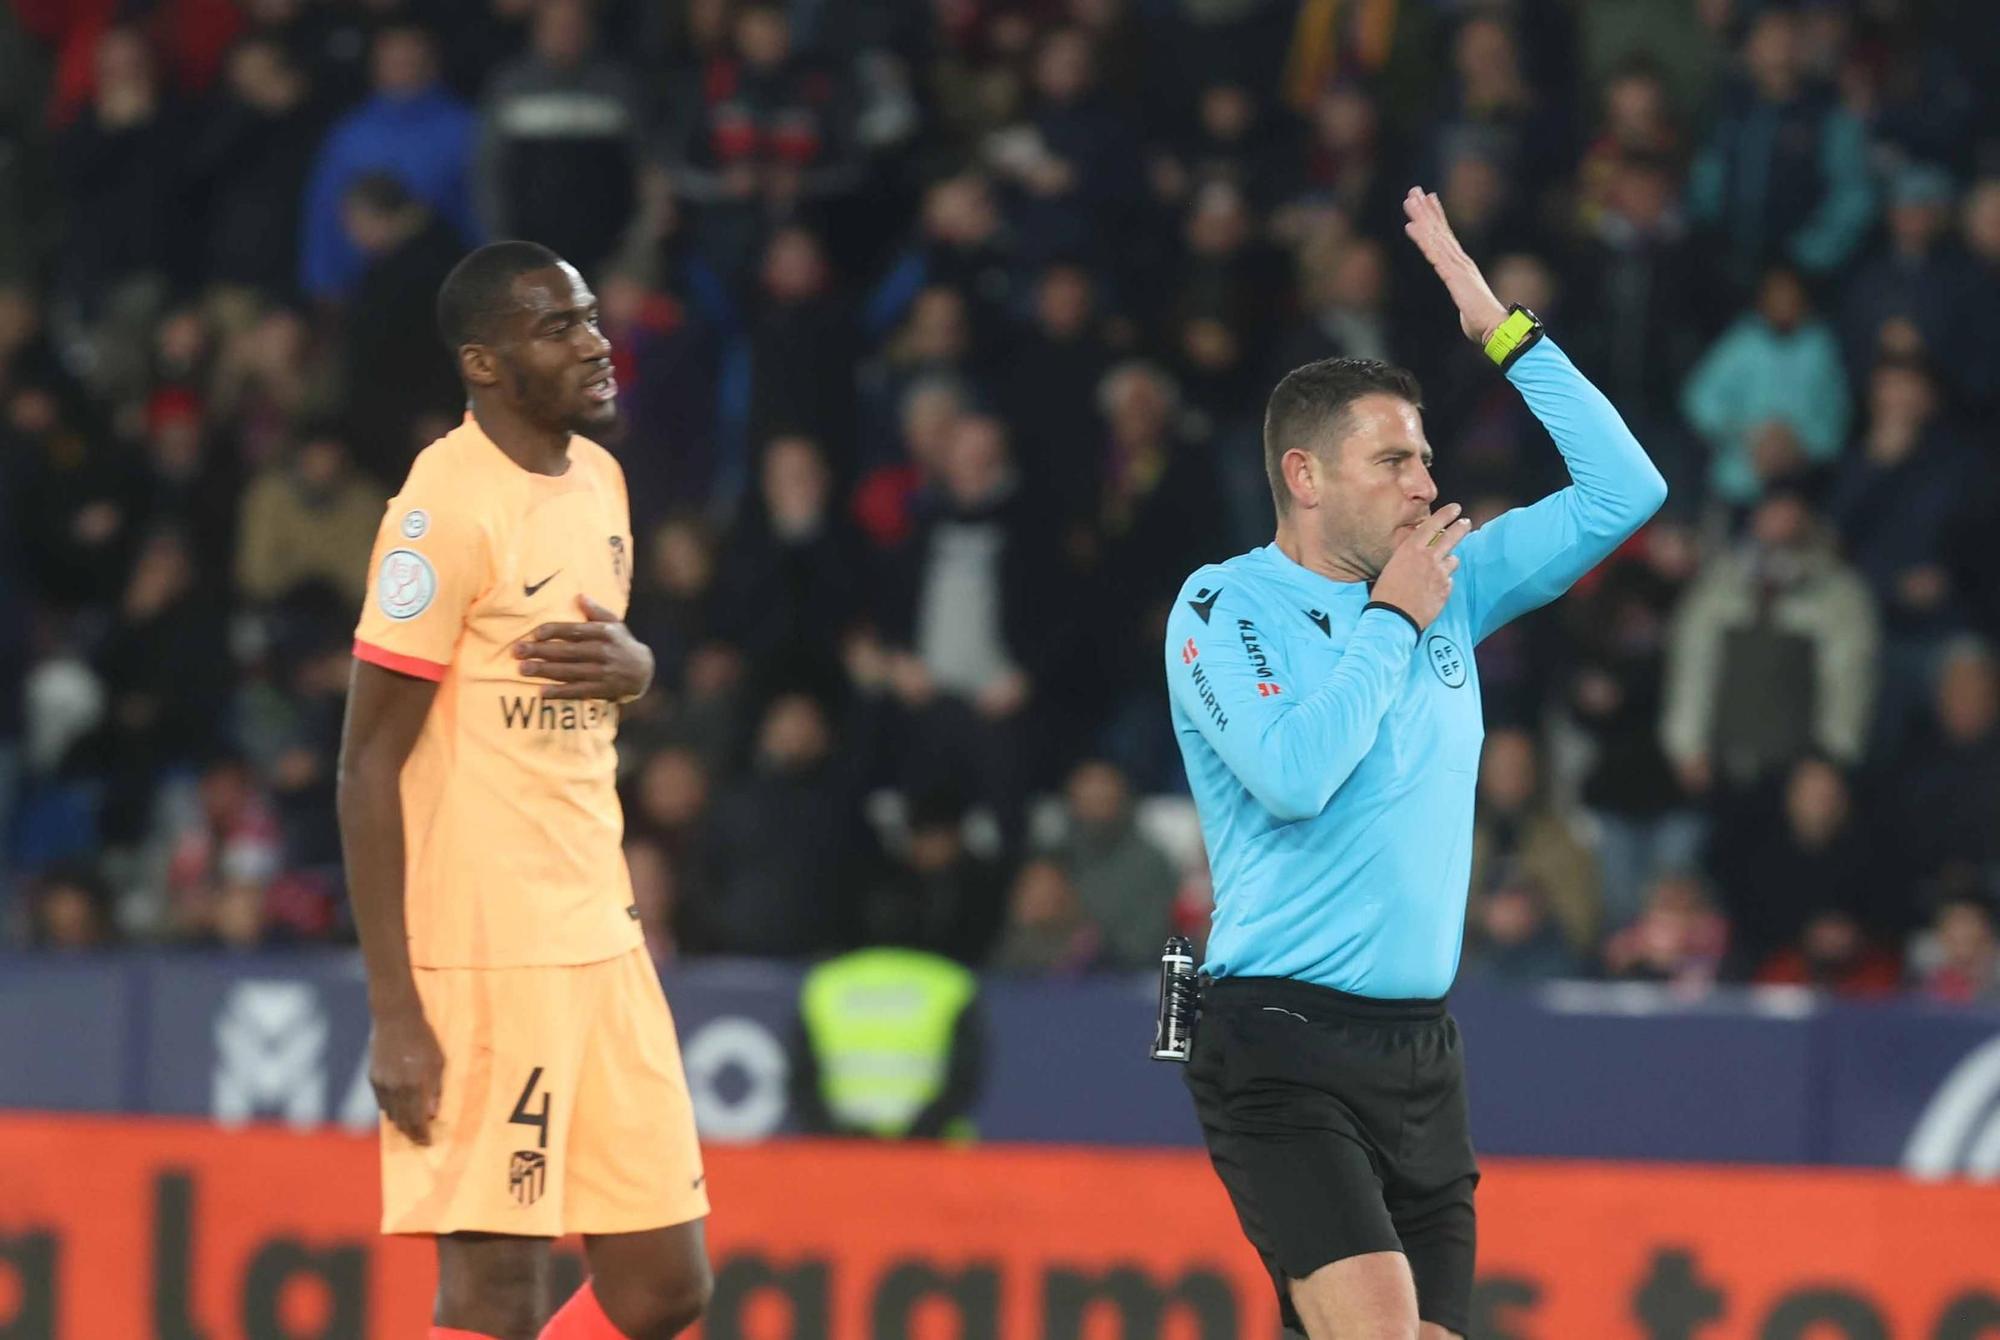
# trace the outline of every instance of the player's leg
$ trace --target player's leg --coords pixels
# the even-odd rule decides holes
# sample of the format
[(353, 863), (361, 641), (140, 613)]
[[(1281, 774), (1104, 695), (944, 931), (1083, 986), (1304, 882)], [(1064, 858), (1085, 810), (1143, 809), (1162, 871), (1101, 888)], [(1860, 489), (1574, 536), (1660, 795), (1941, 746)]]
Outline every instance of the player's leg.
[(586, 1235), (585, 1244), (592, 1277), (549, 1323), (540, 1340), (670, 1340), (698, 1320), (705, 1310), (713, 1287), (701, 1220), (665, 1228), (621, 1234)]
[(1419, 1333), (1417, 1294), (1408, 1260), (1402, 1253), (1383, 1251), (1349, 1257), (1324, 1265), (1304, 1278), (1289, 1281), (1293, 1305), (1310, 1340), (1417, 1340)]
[(1465, 1340), (1459, 1333), (1445, 1328), (1434, 1323), (1422, 1322), (1418, 1334), (1420, 1340)]
[(565, 1148), (575, 1061), (556, 1022), (567, 1014), (560, 969), (521, 968), (481, 970), (427, 969), (418, 971), (418, 989), (445, 1056), (443, 1092), (425, 1144), (415, 1144), (386, 1123), (382, 1135), (384, 1233), (429, 1236), (436, 1244), (439, 1280), (433, 1319), (440, 1335), (533, 1340), (547, 1316), (551, 1245), (562, 1229)]
[(576, 1086), (575, 1119), (568, 1151), (567, 1228), (583, 1233), (593, 1277), (550, 1323), (543, 1340), (666, 1340), (700, 1317), (712, 1289), (702, 1223), (708, 1211), (705, 1175), (672, 1018), (652, 963), (642, 948), (615, 961), (588, 967), (596, 994), (587, 1051)]
[(462, 1335), (500, 1340), (536, 1340), (549, 1307), (550, 1239), (479, 1233), (453, 1233), (437, 1238), (438, 1282), (433, 1337)]

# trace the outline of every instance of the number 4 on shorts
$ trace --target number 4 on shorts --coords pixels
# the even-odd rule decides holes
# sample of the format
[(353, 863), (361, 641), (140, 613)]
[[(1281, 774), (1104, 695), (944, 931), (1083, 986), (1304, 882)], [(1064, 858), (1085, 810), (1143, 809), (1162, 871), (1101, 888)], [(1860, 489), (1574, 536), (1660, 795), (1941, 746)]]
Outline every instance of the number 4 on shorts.
[(546, 1090), (542, 1091), (539, 1111), (530, 1111), (529, 1106), (541, 1081), (543, 1068), (538, 1066), (533, 1069), (508, 1119), (510, 1124), (520, 1124), (534, 1127), (538, 1130), (537, 1149), (546, 1149), (549, 1118), (550, 1095)]

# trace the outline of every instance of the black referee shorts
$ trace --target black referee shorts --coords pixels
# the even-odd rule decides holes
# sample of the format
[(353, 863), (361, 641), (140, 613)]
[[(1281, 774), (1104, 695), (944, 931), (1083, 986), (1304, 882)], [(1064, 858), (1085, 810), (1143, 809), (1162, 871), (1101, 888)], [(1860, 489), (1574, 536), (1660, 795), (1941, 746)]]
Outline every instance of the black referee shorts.
[(1372, 1252), (1402, 1251), (1413, 1270), (1421, 1319), (1463, 1335), (1468, 1331), (1475, 1248), (1474, 1188), (1479, 1176), (1470, 1140), (1459, 1031), (1440, 1000), (1375, 1000), (1284, 978), (1227, 978), (1206, 984), (1187, 1079), (1214, 1166), (1228, 1190), (1246, 1235), (1270, 1270), (1286, 1326), (1304, 1331), (1286, 1284), (1334, 1261)]

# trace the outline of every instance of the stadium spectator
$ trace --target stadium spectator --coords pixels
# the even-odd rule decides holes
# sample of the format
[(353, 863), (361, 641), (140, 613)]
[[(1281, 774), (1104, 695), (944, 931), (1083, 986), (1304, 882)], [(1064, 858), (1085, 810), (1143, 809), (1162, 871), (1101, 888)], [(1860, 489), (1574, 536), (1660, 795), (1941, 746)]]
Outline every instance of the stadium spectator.
[(1753, 978), (1759, 984), (1808, 986), (1843, 997), (1877, 998), (1897, 992), (1903, 971), (1896, 956), (1874, 940), (1850, 911), (1827, 907), (1812, 914), (1794, 941), (1766, 959)]
[(822, 242), (809, 228), (788, 226), (776, 231), (764, 253), (760, 278), (761, 293), (749, 329), (751, 397), (747, 429), (749, 441), (759, 443), (779, 434), (798, 433), (818, 440), (837, 476), (846, 480), (854, 475), (857, 345), (850, 306), (835, 288)]
[(1738, 508), (1754, 503), (1773, 482), (1795, 478), (1836, 458), (1845, 440), (1849, 413), (1847, 388), (1834, 333), (1811, 313), (1806, 289), (1795, 270), (1777, 266), (1764, 274), (1754, 310), (1743, 315), (1701, 358), (1686, 382), (1682, 403), (1687, 420), (1706, 442), (1709, 451), (1708, 482), (1716, 497)]
[(254, 477), (244, 492), (233, 571), (237, 592), (258, 606), (280, 601), (309, 583), (323, 583), (341, 596), (349, 607), (357, 606), (368, 583), (367, 560), (385, 501), (383, 487), (356, 471), (344, 440), (328, 426), (308, 426), (295, 449)]
[(1660, 982), (1683, 994), (1701, 995), (1713, 985), (1721, 968), (1729, 939), (1729, 925), (1718, 911), (1704, 882), (1693, 874), (1671, 873), (1658, 877), (1648, 889), (1643, 912), (1635, 922), (1610, 936), (1603, 949), (1603, 964), (1612, 978)]
[(1869, 586), (1883, 621), (1882, 680), (1872, 750), (1885, 756), (1897, 747), (1919, 705), (1928, 697), (1932, 665), (1939, 643), (1964, 620), (1963, 602), (1954, 590), (1947, 549), (1953, 523), (1976, 493), (1981, 463), (1944, 417), (1931, 372), (1922, 362), (1887, 358), (1876, 366), (1870, 379), (1869, 413), (1859, 441), (1843, 462), (1828, 501), (1828, 519), (1840, 535), (1845, 553)]
[(987, 164), (1005, 186), (1005, 207), (1022, 259), (1035, 267), (1065, 256), (1082, 256), (1100, 267), (1114, 260), (1113, 239), (1130, 236), (1143, 189), (1138, 137), (1127, 113), (1098, 86), (1098, 49), (1088, 31), (1064, 26), (1042, 36), (1033, 57), (1034, 105), (1028, 116), (990, 137), (983, 147)]
[(1804, 68), (1799, 16), (1789, 8), (1765, 7), (1751, 19), (1743, 45), (1744, 81), (1730, 92), (1695, 162), (1689, 200), (1695, 220), (1716, 234), (1724, 278), (1745, 289), (1772, 264), (1793, 265), (1818, 276), (1837, 272), (1860, 244), (1873, 217), (1874, 199), (1862, 129), (1829, 89), (1814, 84)]
[(251, 36), (229, 52), (224, 91), (208, 112), (187, 157), (193, 186), (206, 194), (201, 278), (208, 283), (246, 291), (253, 299), (286, 300), (298, 293), (297, 245), (307, 173), (325, 127), (309, 77), (285, 44), (268, 36)]
[(1524, 68), (1516, 32), (1500, 12), (1473, 10), (1460, 21), (1450, 47), (1454, 79), (1436, 127), (1431, 161), (1440, 162), (1451, 156), (1450, 144), (1478, 143), (1525, 201), (1536, 203), (1558, 172), (1568, 169), (1573, 148), (1561, 108), (1537, 89)]
[(1701, 796), (1718, 787), (1729, 793), (1753, 786), (1813, 749), (1850, 766), (1863, 755), (1877, 677), (1878, 617), (1862, 577), (1838, 558), (1823, 522), (1794, 490), (1775, 492), (1758, 506), (1745, 539), (1707, 564), (1676, 611), (1667, 653), (1662, 729), (1666, 751), (1690, 794)]
[(1600, 224), (1604, 210), (1615, 208), (1616, 180), (1624, 166), (1638, 161), (1668, 166), (1680, 159), (1684, 151), (1683, 135), (1675, 117), (1664, 72), (1654, 60), (1642, 54), (1628, 57), (1607, 79), (1601, 93), (1602, 117), (1597, 134), (1576, 166), (1579, 222), (1586, 232)]
[(934, 286), (945, 286), (967, 298), (976, 342), (989, 348), (999, 337), (1011, 316), (1019, 274), (989, 178), (977, 171), (966, 171), (937, 180), (925, 190), (919, 211), (915, 238), (888, 265), (869, 297), (863, 319), (867, 333), (878, 340), (899, 324), (918, 295)]
[[(1334, 83), (1315, 96), (1308, 115), (1310, 140), (1297, 161), (1289, 199), (1273, 224), (1289, 215), (1293, 220), (1327, 208), (1362, 235), (1377, 237), (1387, 234), (1397, 221), (1400, 178), (1394, 171), (1398, 161), (1377, 102), (1362, 85), (1351, 81)], [(1279, 231), (1294, 231), (1298, 225), (1294, 224)]]
[[(1198, 564), (1217, 544), (1212, 507), (1202, 505), (1217, 496), (1216, 464), (1200, 442), (1187, 438), (1181, 390), (1172, 377), (1150, 362), (1132, 361), (1115, 366), (1099, 385), (1099, 404), (1106, 432), (1098, 457), (1102, 474), (1096, 505), (1096, 528), (1103, 541), (1097, 556), (1098, 569), (1113, 589), (1144, 591), (1157, 584), (1157, 573)], [(1163, 604), (1172, 594), (1161, 592), (1158, 598)]]
[(670, 943), (675, 952), (705, 953), (700, 918), (715, 896), (715, 854), (708, 822), (711, 810), (711, 776), (701, 756), (689, 746), (674, 744), (653, 751), (637, 766), (625, 789), (630, 843), (645, 850), (644, 859), (655, 863), (645, 871), (664, 901), (641, 912), (648, 918), (648, 937), (663, 948)]
[(1886, 216), (1886, 246), (1847, 281), (1840, 314), (1840, 332), (1850, 378), (1858, 385), (1889, 344), (1901, 350), (1914, 341), (1917, 354), (1951, 369), (1975, 323), (1964, 303), (1970, 277), (1963, 258), (1952, 249), (1947, 236), (1954, 186), (1945, 171), (1932, 165), (1912, 165), (1899, 170), (1890, 183)]
[(1071, 975), (1085, 969), (1096, 959), (1102, 932), (1083, 911), (1078, 895), (1059, 860), (1045, 857), (1026, 861), (1016, 875), (1009, 900), (1007, 924), (992, 965), (1005, 972), (1045, 975)]
[(857, 136), (851, 94), (834, 72), (796, 49), (787, 8), (764, 0), (755, 0), (734, 9), (731, 48), (712, 51), (669, 115), (667, 161), (678, 194), (698, 205), (696, 228), (700, 246), (726, 276), (742, 273), (762, 242), (765, 224), (792, 218), (804, 205), (851, 190), (858, 183)]
[(1488, 732), (1481, 756), (1474, 829), (1470, 887), (1473, 896), (1492, 892), (1504, 884), (1532, 884), (1531, 899), (1550, 917), (1572, 953), (1587, 954), (1597, 941), (1604, 918), (1596, 859), (1546, 797), (1535, 738), (1523, 729), (1507, 728)]
[(931, 378), (914, 384), (905, 391), (898, 414), (900, 456), (878, 460), (863, 475), (852, 493), (853, 518), (872, 548), (879, 553), (901, 549), (914, 534), (919, 511), (937, 487), (951, 435), (969, 403), (965, 387), (947, 378)]
[(2000, 1000), (2000, 920), (1989, 901), (1976, 897), (1960, 896), (1941, 904), (1930, 932), (1929, 965), (1921, 980), (1921, 989), (1928, 997), (1948, 1003), (1963, 1004)]
[(1674, 167), (1664, 158), (1634, 152), (1602, 164), (1601, 202), (1578, 245), (1572, 271), (1572, 314), (1584, 336), (1575, 345), (1578, 364), (1596, 380), (1645, 443), (1676, 495), (1700, 496), (1704, 473), (1678, 413), (1680, 391), (1700, 352), (1705, 287), (1680, 198), (1681, 184)]
[(143, 389), (143, 351), (180, 262), (186, 183), (176, 145), (184, 131), (167, 91), (161, 88), (154, 52), (137, 28), (117, 27), (104, 31), (95, 48), (95, 84), (88, 105), (55, 144), (51, 158), (67, 206), (56, 270), (57, 310), (74, 322), (70, 336), (93, 341), (101, 386), (128, 395)]
[(1909, 744), (1889, 772), (1899, 862), (1915, 885), (1972, 873), (2000, 873), (2000, 743), (2000, 667), (1987, 645), (1966, 638), (1948, 647), (1941, 656), (1934, 681), (1933, 731)]
[(883, 594), (882, 635), (889, 651), (886, 682), (909, 721), (903, 764), (905, 779), (916, 788), (965, 776), (1000, 824), (1006, 849), (1017, 850), (1024, 829), (1030, 732), (1022, 729), (1052, 648), (1048, 644), (1049, 556), (1019, 480), (1004, 427), (994, 418), (968, 414), (953, 425), (943, 453), (937, 514), (925, 520), (888, 571)]
[(1035, 282), (1031, 316), (1001, 369), (997, 392), (1023, 458), (1023, 468), (1069, 529), (1081, 525), (1087, 531), (1099, 481), (1093, 462), (1099, 445), (1100, 426), (1095, 407), (1098, 386), (1113, 357), (1102, 331), (1102, 296), (1095, 276), (1083, 265), (1061, 260), (1044, 268)]
[[(1097, 928), (1100, 939), (1098, 962), (1109, 967), (1137, 968), (1155, 965), (1171, 926), (1178, 877), (1169, 858), (1138, 826), (1128, 782), (1115, 766), (1101, 760), (1087, 760), (1073, 769), (1065, 785), (1065, 824), (1061, 839), (1047, 854), (1061, 870), (1083, 920)], [(1037, 927), (1046, 933), (1066, 920), (1046, 909), (1053, 900), (1046, 891), (1036, 891), (1045, 920)]]
[(836, 694), (843, 678), (842, 652), (850, 626), (862, 610), (863, 576), (856, 542), (833, 507), (832, 477), (821, 451), (810, 438), (790, 436), (774, 439), (764, 450), (757, 507), (749, 511), (724, 546), (730, 558), (718, 582), (711, 626), (744, 655), (762, 681), (808, 686), (820, 694)]
[[(1985, 305), (2000, 297), (2000, 174), (1988, 174), (1976, 182), (1966, 196), (1961, 218), (1964, 247), (1973, 265), (1964, 299), (1970, 312), (1991, 310)], [(1958, 381), (1972, 408), (1989, 410), (2000, 398), (2000, 338), (1982, 321), (1972, 321), (1961, 332), (1965, 343), (1947, 354), (1959, 370)]]
[(27, 913), (26, 942), (33, 949), (73, 952), (103, 948), (118, 943), (112, 889), (100, 873), (85, 863), (59, 865), (42, 874), (25, 890)]
[[(1346, 237), (1324, 230), (1304, 240), (1296, 251), (1301, 312), (1293, 326), (1278, 340), (1269, 371), (1274, 381), (1290, 369), (1325, 358), (1352, 357), (1398, 363), (1398, 339), (1392, 327), (1388, 301), (1390, 273), (1383, 247), (1372, 239)], [(1248, 453), (1253, 462), (1259, 454), (1254, 450)]]
[(714, 895), (689, 910), (691, 941), (710, 953), (788, 957), (810, 956), (855, 944), (860, 932), (860, 897), (873, 845), (860, 813), (847, 756), (836, 753), (834, 732), (823, 707), (808, 695), (793, 693), (774, 698), (763, 716), (748, 773), (719, 794), (710, 819), (715, 871)]
[(464, 249), (454, 232), (391, 173), (367, 171), (354, 179), (342, 198), (343, 231), (363, 265), (343, 314), (343, 375), (348, 423), (358, 458), (370, 475), (391, 480), (405, 476), (417, 450), (455, 425), (465, 407), (455, 352), (446, 350), (436, 331), (433, 310), (436, 292)]
[(106, 785), (101, 824), (107, 842), (127, 847), (143, 835), (154, 810), (154, 790), (170, 770), (190, 763), (213, 746), (215, 723), (220, 719), (231, 681), (224, 609), (214, 586), (201, 582), (187, 538), (171, 528), (150, 532), (135, 559), (114, 625), (96, 655), (109, 707), (94, 748)]
[[(148, 526), (174, 526), (183, 533), (203, 591), (226, 583), (232, 557), (242, 476), (241, 463), (214, 431), (198, 393), (170, 384), (155, 391), (145, 406), (140, 481), (142, 511)], [(182, 314), (159, 327), (164, 336), (185, 322), (185, 330), (200, 331), (200, 321), (191, 314)]]
[(1879, 827), (1860, 821), (1850, 780), (1826, 758), (1809, 756), (1795, 764), (1781, 783), (1745, 800), (1716, 831), (1712, 860), (1732, 928), (1732, 964), (1738, 975), (1750, 975), (1782, 948), (1801, 948), (1806, 927), (1828, 913), (1839, 913), (1855, 921), (1867, 936), (1900, 929), (1906, 885), (1889, 863)]
[(290, 869), (336, 884), (340, 857), (335, 790), (337, 757), (351, 663), (353, 601), (335, 588), (314, 583), (300, 586), (268, 610), (260, 625), (265, 645), (261, 666), (251, 665), (248, 681), (232, 705), (240, 744), (255, 773), (267, 782)]
[(918, 948), (973, 968), (985, 963), (997, 941), (1006, 912), (1006, 873), (999, 862), (969, 852), (965, 837), (966, 805), (956, 789), (938, 786), (910, 796), (903, 838), (884, 870), (871, 882), (864, 905), (866, 943)]
[(486, 235), (537, 241), (571, 260), (593, 284), (599, 281), (599, 267), (615, 250), (634, 211), (640, 141), (644, 129), (639, 93), (626, 67), (598, 52), (596, 23), (589, 0), (545, 0), (533, 10), (528, 51), (492, 73), (482, 100), (473, 189)]
[(366, 258), (342, 226), (348, 190), (364, 173), (385, 172), (396, 178), (410, 195), (436, 213), (463, 244), (481, 236), (473, 210), (470, 174), (477, 127), (473, 112), (438, 82), (435, 36), (416, 24), (398, 20), (376, 31), (371, 42), (372, 96), (341, 117), (330, 129), (315, 160), (305, 196), (300, 276), (301, 287), (316, 301), (338, 303), (347, 300), (366, 267)]
[(1470, 898), (1461, 979), (1521, 983), (1580, 975), (1583, 963), (1551, 911), (1542, 886), (1534, 877), (1518, 869), (1503, 870)]
[(1656, 519), (1631, 545), (1607, 563), (1595, 585), (1572, 599), (1569, 622), (1575, 672), (1568, 689), (1569, 712), (1595, 748), (1581, 780), (1579, 798), (1596, 829), (1594, 847), (1601, 871), (1605, 929), (1616, 931), (1638, 918), (1645, 889), (1665, 870), (1696, 868), (1705, 828), (1662, 748), (1660, 729), (1665, 649), (1672, 615), (1697, 567), (1699, 555), (1691, 532), (1671, 519)]
[[(747, 389), (747, 355), (734, 335), (739, 315), (713, 271), (686, 251), (674, 222), (669, 233), (654, 239), (651, 260), (642, 258), (609, 270), (598, 289), (604, 333), (613, 343), (612, 361), (619, 381), (622, 428), (621, 453), (637, 534), (648, 533), (677, 508), (690, 507), (694, 499), (732, 495), (747, 484), (740, 473), (746, 464), (732, 448), (726, 459), (719, 387), (726, 379), (735, 394)], [(741, 414), (730, 419), (731, 430), (740, 428)]]
[(265, 894), (282, 869), (283, 853), (279, 826), (268, 796), (260, 789), (243, 759), (227, 756), (207, 764), (181, 813), (163, 815), (160, 837), (167, 853), (163, 924), (174, 938), (189, 944), (251, 947), (265, 934)]
[(859, 418), (861, 431), (869, 441), (885, 440), (909, 389), (921, 382), (944, 380), (967, 386), (982, 398), (982, 370), (975, 344), (970, 302), (966, 294), (956, 287), (937, 283), (918, 292), (905, 310), (904, 319), (887, 335), (880, 354), (862, 365), (859, 376)]

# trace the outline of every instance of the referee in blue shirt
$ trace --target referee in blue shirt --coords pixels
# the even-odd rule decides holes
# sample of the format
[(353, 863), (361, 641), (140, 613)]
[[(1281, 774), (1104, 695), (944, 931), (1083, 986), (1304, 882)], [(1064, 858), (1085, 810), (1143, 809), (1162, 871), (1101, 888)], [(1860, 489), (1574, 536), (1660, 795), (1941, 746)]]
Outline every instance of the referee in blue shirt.
[(1301, 367), (1282, 379), (1268, 403), (1263, 448), (1278, 519), (1273, 543), (1192, 574), (1172, 608), (1164, 651), (1172, 718), (1203, 827), (1216, 893), (1199, 1025), (1186, 1075), (1214, 1165), (1275, 1284), (1286, 1325), (1317, 1340), (1441, 1340), (1466, 1334), (1474, 1267), (1476, 1163), (1469, 1135), (1460, 1038), (1443, 999), (1458, 967), (1468, 881), (1475, 781), (1483, 731), (1475, 646), (1498, 627), (1559, 595), (1649, 518), (1665, 500), (1666, 484), (1613, 408), (1575, 369), (1528, 310), (1503, 306), (1452, 234), (1436, 195), (1409, 192), (1406, 229), (1457, 303), (1461, 327), (1519, 390), (1566, 460), (1571, 485), (1472, 532), (1457, 503), (1438, 508), (1416, 379), (1376, 360), (1334, 359)]

